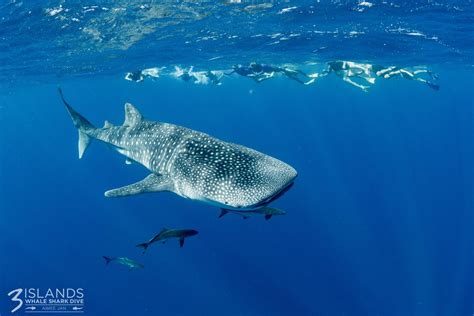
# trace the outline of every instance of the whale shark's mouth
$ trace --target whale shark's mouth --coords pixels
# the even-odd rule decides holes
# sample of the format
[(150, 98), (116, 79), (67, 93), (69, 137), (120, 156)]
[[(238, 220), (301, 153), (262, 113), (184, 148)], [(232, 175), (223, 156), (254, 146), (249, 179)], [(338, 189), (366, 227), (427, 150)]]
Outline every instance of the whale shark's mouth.
[(256, 209), (261, 208), (271, 203), (282, 196), (284, 194), (294, 185), (294, 181), (293, 181), (288, 184), (288, 185), (284, 187), (278, 192), (274, 195), (263, 201), (253, 206)]
[(232, 206), (226, 203), (219, 202), (211, 200), (206, 199), (202, 201), (207, 203), (223, 209), (241, 211), (250, 211), (259, 209), (264, 207), (271, 203), (282, 196), (285, 193), (294, 185), (294, 181), (293, 181), (289, 183), (279, 191), (273, 195), (264, 200), (261, 201), (253, 205), (241, 206)]

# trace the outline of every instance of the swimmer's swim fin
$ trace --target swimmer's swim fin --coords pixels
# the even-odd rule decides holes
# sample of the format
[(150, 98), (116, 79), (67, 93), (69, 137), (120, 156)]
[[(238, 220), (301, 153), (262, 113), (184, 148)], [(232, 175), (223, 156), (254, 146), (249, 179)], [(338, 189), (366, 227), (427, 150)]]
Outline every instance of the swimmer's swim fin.
[(431, 88), (437, 91), (439, 91), (440, 87), (439, 85), (428, 82), (427, 81), (427, 85)]

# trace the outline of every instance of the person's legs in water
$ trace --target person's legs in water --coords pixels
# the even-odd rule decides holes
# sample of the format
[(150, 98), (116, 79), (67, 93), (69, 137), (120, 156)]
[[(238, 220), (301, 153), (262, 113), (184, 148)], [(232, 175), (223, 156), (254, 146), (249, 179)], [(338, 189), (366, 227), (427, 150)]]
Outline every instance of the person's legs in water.
[(247, 77), (251, 78), (249, 77), (255, 76), (255, 74), (252, 70), (250, 66), (245, 66), (238, 64), (239, 65), (234, 65), (232, 70), (230, 72), (226, 73), (223, 73), (228, 76), (229, 76), (235, 73), (241, 76)]
[(259, 83), (263, 81), (267, 80), (273, 77), (275, 73), (273, 72), (269, 73), (262, 73), (254, 75), (249, 76), (249, 78), (252, 78), (255, 82)]
[(145, 78), (158, 78), (160, 77), (160, 73), (167, 67), (163, 67), (157, 68), (159, 67), (153, 67), (155, 68), (150, 68), (142, 70), (141, 73)]
[(189, 72), (185, 72), (180, 75), (176, 77), (186, 82), (189, 82), (193, 77), (191, 76)]
[(333, 68), (331, 67), (330, 63), (328, 63), (326, 69), (323, 70), (319, 72), (315, 72), (308, 75), (309, 78), (312, 78), (316, 80), (316, 79), (324, 77), (328, 75), (333, 72)]
[(363, 85), (353, 80), (356, 79), (363, 79), (369, 82), (369, 79), (364, 76), (363, 73), (357, 72), (356, 74), (354, 71), (348, 70), (341, 70), (343, 71), (339, 71), (335, 72), (337, 76), (341, 78), (346, 82), (363, 90), (367, 92), (370, 87), (370, 86)]
[(225, 72), (223, 73), (227, 76), (233, 75), (231, 74), (236, 73), (240, 75), (239, 71), (243, 66), (239, 64), (235, 64), (237, 65), (233, 65), (231, 71), (229, 72)]
[(369, 77), (371, 74), (371, 69), (372, 65), (370, 64), (365, 64), (347, 61), (348, 62), (344, 62), (342, 71), (343, 70), (347, 71), (349, 76), (364, 76)]
[(435, 76), (429, 71), (428, 70), (424, 71), (419, 70), (417, 71), (415, 70), (412, 75), (411, 79), (417, 81), (424, 83), (434, 90), (438, 91), (440, 87), (439, 86), (439, 85), (432, 82), (426, 79), (419, 76), (417, 76), (421, 73), (425, 73), (429, 75), (432, 79), (436, 80), (437, 77), (433, 77)]
[(346, 62), (342, 61), (336, 61), (332, 62), (328, 62), (325, 69), (321, 71), (317, 71), (307, 75), (307, 77), (312, 79), (310, 81), (305, 84), (308, 84), (313, 83), (316, 79), (325, 77), (331, 74), (332, 73), (334, 73), (345, 81), (351, 84), (354, 84), (354, 82), (348, 78), (347, 73), (347, 66)]
[(172, 76), (178, 79), (180, 79), (184, 81), (189, 81), (190, 77), (188, 71), (185, 70), (185, 69), (178, 66), (175, 66), (175, 71), (172, 73), (171, 74)]
[[(282, 68), (283, 73), (289, 78), (296, 81), (301, 84), (308, 85), (312, 83), (316, 80), (316, 77), (311, 77), (307, 75), (307, 74), (300, 70), (296, 70), (288, 68)], [(298, 77), (302, 77), (308, 80), (304, 81)]]
[(254, 75), (258, 75), (262, 73), (263, 71), (263, 67), (262, 65), (255, 62), (252, 62), (248, 67), (248, 68)]
[(401, 76), (406, 79), (418, 81), (427, 85), (431, 88), (437, 91), (439, 90), (439, 85), (436, 84), (418, 75), (423, 74), (428, 74), (432, 79), (436, 80), (437, 76), (435, 75), (430, 71), (426, 69), (420, 69), (414, 70), (412, 71), (405, 68), (402, 68), (401, 70), (400, 68)]
[(343, 74), (342, 78), (344, 81), (352, 85), (361, 89), (365, 92), (367, 92), (370, 87), (371, 86), (365, 86), (356, 82), (352, 80), (350, 76), (344, 75)]
[(437, 76), (430, 71), (426, 69), (418, 69), (412, 70), (408, 68), (403, 68), (393, 67), (388, 71), (381, 76), (385, 79), (389, 79), (398, 76), (408, 80), (413, 80), (421, 82), (427, 85), (431, 88), (435, 90), (439, 90), (439, 85), (436, 84), (418, 75), (423, 74), (428, 74), (432, 79), (436, 80)]
[(132, 71), (134, 72), (130, 72), (126, 73), (125, 78), (126, 80), (138, 82), (142, 82), (144, 79), (145, 78), (141, 71)]
[(208, 71), (206, 74), (207, 77), (210, 81), (211, 82), (216, 85), (222, 85), (221, 80), (224, 74), (222, 71)]
[(371, 70), (372, 65), (368, 64), (357, 63), (348, 61), (344, 61), (340, 62), (333, 62), (328, 64), (328, 69), (325, 75), (331, 72), (333, 72), (342, 79), (346, 82), (359, 88), (367, 92), (370, 87), (359, 83), (354, 80), (356, 79), (360, 79), (364, 80), (370, 84), (375, 84), (375, 79)]
[(419, 74), (427, 74), (432, 80), (436, 80), (438, 79), (438, 75), (425, 67), (426, 66), (416, 66), (412, 68), (404, 68), (404, 69), (410, 70), (415, 76)]

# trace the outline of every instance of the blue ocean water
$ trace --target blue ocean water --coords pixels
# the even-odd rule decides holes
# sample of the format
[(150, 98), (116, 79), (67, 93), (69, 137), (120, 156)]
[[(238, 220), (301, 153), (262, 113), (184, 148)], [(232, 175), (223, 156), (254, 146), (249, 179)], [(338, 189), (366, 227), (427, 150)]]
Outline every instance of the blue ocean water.
[[(7, 1), (0, 5), (0, 246), (0, 315), (9, 315), (16, 305), (7, 294), (15, 289), (83, 288), (84, 294), (83, 315), (474, 315), (474, 188), (473, 5), (472, 1), (286, 2), (66, 1)], [(140, 165), (126, 165), (124, 157), (95, 140), (80, 161), (77, 157), (77, 133), (57, 93), (60, 85), (69, 103), (95, 125), (102, 126), (104, 120), (121, 125), (125, 101), (134, 104), (147, 119), (182, 125), (234, 143), (245, 145), (289, 163), (299, 172), (294, 187), (272, 204), (288, 213), (266, 221), (258, 216), (246, 220), (231, 214), (219, 219), (219, 209), (165, 192), (113, 199), (104, 198), (104, 191), (138, 181), (150, 173)], [(422, 83), (402, 78), (379, 79), (366, 93), (333, 74), (306, 86), (280, 75), (260, 83), (244, 77), (225, 76), (221, 85), (187, 83), (170, 75), (176, 65), (204, 71), (232, 69), (232, 65), (255, 61), (277, 65), (286, 64), (309, 72), (311, 68), (338, 59), (403, 67), (423, 65), (438, 75), (439, 92)], [(187, 239), (182, 249), (176, 240), (152, 246), (145, 255), (135, 245), (157, 234), (163, 227), (198, 229), (199, 235)], [(126, 72), (152, 67), (167, 67), (162, 76), (138, 82), (123, 80)], [(125, 256), (144, 264), (144, 269), (129, 271), (124, 266), (104, 264), (103, 256)], [(14, 314), (39, 312), (22, 308)]]

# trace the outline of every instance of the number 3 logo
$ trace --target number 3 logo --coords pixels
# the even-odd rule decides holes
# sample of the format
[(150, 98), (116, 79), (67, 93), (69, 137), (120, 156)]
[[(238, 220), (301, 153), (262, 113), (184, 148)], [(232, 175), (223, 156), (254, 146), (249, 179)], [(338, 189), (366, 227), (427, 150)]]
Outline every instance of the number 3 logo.
[(16, 302), (19, 304), (10, 312), (13, 313), (15, 312), (23, 306), (23, 300), (19, 298), (23, 290), (21, 289), (15, 289), (8, 293), (8, 296), (12, 296), (11, 301)]

